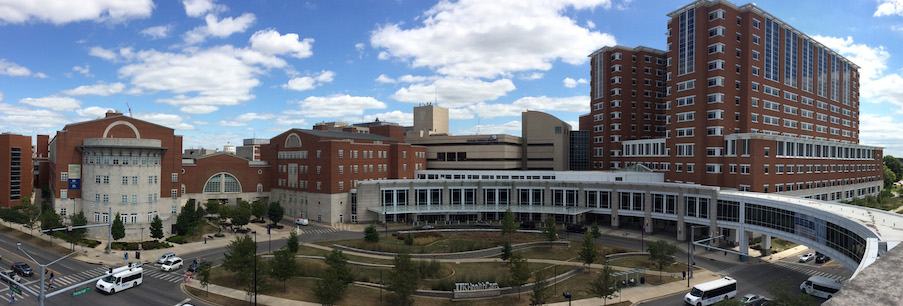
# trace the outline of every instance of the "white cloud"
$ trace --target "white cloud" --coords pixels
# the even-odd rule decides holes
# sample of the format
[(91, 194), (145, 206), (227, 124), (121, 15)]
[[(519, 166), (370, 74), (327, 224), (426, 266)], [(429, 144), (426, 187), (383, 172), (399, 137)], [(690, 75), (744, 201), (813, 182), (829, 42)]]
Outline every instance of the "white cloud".
[(17, 76), (34, 76), (40, 78), (46, 78), (46, 75), (42, 73), (32, 73), (30, 69), (24, 67), (12, 62), (9, 62), (4, 59), (0, 59), (0, 75)]
[(635, 0), (623, 0), (614, 7), (618, 10), (626, 10), (630, 7), (628, 6)]
[(118, 83), (110, 83), (108, 84), (103, 82), (92, 85), (83, 85), (78, 87), (74, 89), (66, 90), (62, 91), (63, 94), (73, 96), (86, 95), (90, 95), (107, 96), (120, 93), (124, 90), (125, 84), (117, 82)]
[(95, 106), (91, 106), (83, 109), (77, 109), (76, 112), (78, 115), (86, 118), (86, 120), (93, 120), (97, 118), (103, 118), (109, 109), (107, 108)]
[(186, 14), (190, 17), (198, 17), (203, 15), (208, 12), (218, 12), (227, 10), (225, 6), (221, 5), (214, 4), (212, 0), (183, 0), (182, 2), (185, 8)]
[(292, 90), (301, 91), (309, 90), (321, 86), (325, 83), (329, 83), (333, 81), (335, 73), (331, 71), (327, 71), (323, 70), (317, 75), (311, 76), (299, 77), (291, 79), (287, 84), (282, 85), (283, 88)]
[(903, 128), (903, 124), (897, 119), (891, 116), (885, 116), (874, 114), (862, 113), (860, 119), (860, 143), (877, 146), (885, 146), (884, 155), (888, 155), (899, 156), (903, 155), (903, 133), (899, 133)]
[[(397, 110), (388, 112), (366, 115), (363, 118), (363, 122), (372, 122), (378, 119), (379, 121), (384, 122), (392, 122), (397, 123), (403, 126), (413, 126), (413, 113), (406, 113)], [(345, 120), (349, 122), (362, 119), (358, 117), (359, 118), (348, 118)]]
[(172, 25), (165, 25), (161, 26), (155, 26), (146, 28), (140, 31), (141, 34), (152, 38), (153, 39), (158, 39), (168, 37), (169, 32), (173, 29)]
[(306, 119), (298, 117), (294, 115), (288, 115), (284, 114), (277, 117), (274, 123), (279, 126), (284, 126), (303, 127), (308, 125)]
[(449, 119), (462, 120), (468, 119), (472, 119), (474, 118), (474, 114), (472, 110), (468, 108), (453, 108), (449, 109)]
[(856, 44), (851, 37), (844, 38), (834, 37), (815, 36), (814, 38), (828, 47), (833, 49), (856, 64), (860, 66), (859, 72), (861, 76), (860, 81), (860, 93), (862, 102), (888, 102), (903, 108), (903, 77), (896, 73), (886, 73), (890, 54), (884, 46), (871, 47), (865, 44)]
[(80, 107), (82, 102), (70, 97), (66, 97), (48, 96), (50, 97), (38, 98), (25, 98), (20, 100), (19, 102), (25, 104), (38, 107), (50, 109), (56, 111), (70, 111)]
[(560, 111), (586, 113), (590, 110), (590, 98), (587, 96), (579, 96), (559, 98), (552, 98), (544, 96), (538, 97), (525, 97), (517, 100), (510, 104), (489, 104), (481, 103), (471, 106), (470, 109), (481, 117), (488, 119), (506, 116), (521, 116), (521, 113), (527, 110), (542, 111), (548, 112), (551, 111)]
[(568, 77), (563, 80), (563, 82), (564, 86), (570, 88), (574, 88), (579, 84), (587, 84), (588, 82), (587, 80), (582, 78), (577, 80), (576, 80), (572, 78)]
[(255, 98), (249, 91), (260, 84), (257, 75), (263, 72), (257, 67), (244, 62), (237, 57), (241, 52), (228, 45), (204, 50), (198, 50), (191, 53), (169, 53), (152, 50), (135, 52), (127, 57), (133, 62), (119, 69), (119, 77), (130, 80), (131, 85), (145, 91), (168, 91), (178, 94), (170, 98), (163, 98), (156, 101), (182, 107), (182, 112), (197, 113), (208, 113), (216, 110), (218, 105), (233, 105)]
[(4, 96), (2, 92), (0, 92), (0, 102), (2, 102), (4, 98)]
[(247, 113), (240, 115), (235, 118), (236, 121), (243, 121), (245, 122), (255, 120), (267, 120), (271, 119), (275, 117), (273, 114), (265, 113)]
[(428, 67), (442, 74), (454, 76), (485, 77), (507, 76), (511, 73), (532, 70), (548, 70), (552, 68), (552, 63), (558, 60), (574, 65), (584, 64), (587, 59), (586, 55), (602, 46), (616, 44), (614, 37), (609, 34), (593, 32), (576, 24), (574, 20), (565, 15), (568, 8), (578, 9), (611, 8), (611, 0), (567, 0), (535, 2), (531, 1), (509, 0), (501, 1), (463, 0), (458, 2), (441, 1), (421, 16), (422, 26), (403, 30), (400, 24), (389, 24), (381, 26), (372, 32), (370, 42), (373, 47), (386, 49), (380, 52), (380, 59), (397, 58), (410, 61), (413, 67)]
[(110, 50), (97, 46), (93, 47), (89, 50), (89, 55), (101, 58), (109, 61), (113, 61), (117, 59), (117, 55), (114, 51)]
[(90, 73), (90, 67), (87, 63), (84, 67), (78, 66), (74, 66), (72, 69), (77, 72), (87, 77), (93, 77), (93, 74)]
[(892, 31), (903, 32), (903, 26), (892, 26), (890, 27)]
[(363, 43), (357, 43), (354, 45), (356, 50), (360, 52), (365, 48), (365, 44)]
[(437, 80), (430, 84), (414, 84), (408, 87), (399, 89), (391, 97), (402, 102), (419, 103), (437, 100), (438, 105), (449, 108), (454, 108), (471, 105), (481, 102), (494, 100), (502, 96), (515, 89), (514, 83), (507, 79), (502, 79), (491, 82), (486, 82), (478, 79), (468, 78), (447, 77)]
[(243, 122), (222, 120), (218, 122), (217, 121), (217, 125), (224, 127), (238, 127), (247, 126), (248, 124)]
[(220, 108), (215, 106), (209, 105), (189, 105), (180, 107), (180, 111), (185, 113), (194, 114), (204, 114), (211, 113), (216, 111)]
[(375, 80), (376, 82), (383, 83), (396, 83), (397, 81), (388, 76), (384, 74), (380, 74)]
[(193, 130), (196, 128), (190, 124), (182, 122), (183, 118), (179, 115), (160, 113), (139, 113), (135, 115), (135, 118), (146, 121), (161, 125), (178, 130)]
[(0, 5), (0, 21), (7, 23), (19, 24), (32, 21), (49, 22), (58, 25), (74, 22), (90, 20), (98, 22), (107, 21), (117, 22), (135, 18), (145, 18), (150, 16), (155, 6), (152, 0), (90, 0), (68, 1), (46, 0), (28, 0), (24, 1), (3, 1)]
[(45, 109), (34, 109), (17, 105), (5, 104), (0, 103), (0, 123), (3, 123), (7, 128), (15, 126), (17, 131), (27, 135), (29, 131), (48, 133), (54, 129), (58, 129), (61, 126), (70, 123), (70, 119), (56, 111)]
[(371, 97), (367, 97), (343, 95), (333, 95), (324, 97), (312, 96), (297, 102), (300, 108), (299, 110), (293, 110), (285, 111), (284, 114), (289, 115), (300, 115), (308, 117), (316, 117), (320, 118), (327, 117), (331, 118), (347, 116), (360, 116), (368, 109), (385, 109), (388, 105)]
[(201, 126), (208, 125), (211, 123), (204, 121), (193, 121), (194, 125), (199, 125)]
[(456, 131), (454, 134), (459, 135), (475, 135), (498, 134), (513, 134), (520, 135), (522, 130), (520, 121), (509, 121), (509, 122), (501, 124), (477, 125), (469, 128)]
[(593, 21), (589, 20), (587, 20), (586, 23), (586, 28), (593, 29), (596, 27), (595, 23)]
[(544, 74), (539, 72), (532, 72), (534, 73), (524, 74), (520, 76), (519, 75), (519, 79), (524, 80), (535, 80), (542, 79), (544, 76)]
[(219, 20), (214, 14), (208, 14), (205, 18), (206, 25), (197, 27), (184, 35), (185, 42), (189, 44), (194, 44), (202, 42), (209, 36), (213, 36), (221, 38), (230, 36), (232, 34), (245, 31), (255, 22), (256, 18), (254, 14), (250, 13), (246, 13), (236, 18), (228, 17)]
[(250, 39), (251, 49), (257, 51), (267, 54), (282, 55), (289, 54), (293, 57), (301, 59), (312, 56), (312, 45), (315, 39), (309, 38), (300, 39), (300, 35), (293, 33), (289, 33), (282, 35), (274, 29), (268, 29), (255, 32)]
[(873, 14), (874, 17), (897, 15), (903, 16), (903, 0), (879, 0), (879, 4)]

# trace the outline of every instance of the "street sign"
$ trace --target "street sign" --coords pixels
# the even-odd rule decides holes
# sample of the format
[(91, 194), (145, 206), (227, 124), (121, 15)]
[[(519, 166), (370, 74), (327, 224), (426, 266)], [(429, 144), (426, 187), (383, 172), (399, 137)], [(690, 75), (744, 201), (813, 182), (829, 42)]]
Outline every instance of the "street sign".
[(90, 291), (90, 287), (85, 287), (87, 288), (83, 289), (73, 292), (72, 295), (74, 297)]
[(21, 295), (22, 293), (21, 294), (21, 289), (18, 288), (12, 285), (9, 286), (10, 290), (11, 290), (16, 293)]

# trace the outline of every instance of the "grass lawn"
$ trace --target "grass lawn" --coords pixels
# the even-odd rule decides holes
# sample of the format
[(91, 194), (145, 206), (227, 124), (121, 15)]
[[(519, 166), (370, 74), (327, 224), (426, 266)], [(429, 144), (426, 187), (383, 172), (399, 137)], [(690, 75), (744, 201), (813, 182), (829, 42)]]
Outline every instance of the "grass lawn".
[[(557, 292), (562, 292), (566, 291), (570, 292), (572, 296), (572, 300), (585, 299), (594, 297), (590, 290), (590, 284), (599, 274), (600, 269), (590, 269), (592, 270), (580, 272), (569, 278), (557, 284)], [(651, 289), (655, 286), (676, 281), (683, 280), (680, 278), (671, 278), (666, 275), (660, 281), (658, 273), (652, 273), (639, 276), (645, 277), (646, 285), (637, 285)], [(560, 294), (556, 294), (551, 298), (550, 302), (559, 302), (568, 301)], [(618, 301), (618, 298), (609, 301), (607, 305), (619, 305), (611, 302)], [(632, 305), (627, 301), (623, 301), (624, 305)], [(636, 277), (634, 274), (628, 277)], [(549, 285), (554, 287), (556, 285)]]
[[(318, 245), (330, 246), (337, 244), (355, 248), (377, 251), (399, 253), (397, 252), (418, 253), (449, 253), (485, 249), (503, 245), (500, 232), (442, 233), (438, 232), (422, 232), (414, 234), (414, 243), (410, 246), (405, 244), (403, 239), (399, 239), (395, 237), (380, 237), (380, 241), (376, 243), (369, 243), (359, 239), (317, 242)], [(531, 233), (514, 233), (509, 236), (511, 244), (539, 241), (546, 240), (542, 235)]]
[(211, 235), (218, 232), (221, 229), (205, 221), (201, 221), (190, 236), (186, 236), (188, 242), (194, 242), (203, 241), (206, 235)]
[[(513, 252), (529, 259), (547, 259), (567, 261), (579, 261), (578, 254), (579, 254), (582, 243), (575, 242), (571, 242), (569, 247), (561, 246), (547, 246), (535, 247)], [(598, 243), (596, 244), (601, 253), (600, 259), (606, 255), (634, 251), (624, 248), (614, 247)]]
[(185, 287), (188, 292), (193, 295), (197, 298), (208, 302), (212, 304), (226, 306), (243, 306), (249, 304), (245, 301), (236, 299), (216, 294), (208, 294), (206, 290), (199, 289), (191, 287)]
[(800, 244), (795, 243), (785, 240), (777, 238), (773, 238), (772, 241), (772, 250), (777, 252), (789, 249), (797, 246)]
[[(632, 256), (609, 260), (609, 265), (615, 266), (635, 268), (647, 268), (651, 271), (656, 271), (656, 275), (658, 274), (649, 256)], [(683, 262), (678, 261), (671, 265), (665, 268), (664, 273), (678, 273), (683, 271), (687, 271), (687, 265)], [(700, 268), (696, 267), (697, 271)]]
[[(393, 264), (393, 260), (389, 259), (383, 259), (375, 258), (353, 255), (343, 252), (343, 254), (347, 257), (349, 261), (353, 261), (357, 262), (379, 264)], [(305, 247), (302, 245), (296, 254), (298, 255), (321, 256), (326, 257), (330, 252), (330, 251), (309, 247)]]

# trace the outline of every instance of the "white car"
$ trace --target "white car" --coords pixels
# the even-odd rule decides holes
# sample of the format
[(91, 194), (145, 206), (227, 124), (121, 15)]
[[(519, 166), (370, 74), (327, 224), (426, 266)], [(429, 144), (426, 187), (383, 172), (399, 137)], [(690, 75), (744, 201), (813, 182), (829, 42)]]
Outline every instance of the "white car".
[(161, 265), (161, 269), (164, 271), (172, 271), (180, 269), (183, 265), (183, 260), (179, 257), (173, 257), (168, 259)]
[(298, 219), (297, 217), (294, 223), (297, 225), (301, 225), (306, 226), (310, 223), (309, 222), (307, 218), (299, 217)]
[(815, 258), (815, 254), (813, 253), (807, 253), (799, 257), (799, 262), (803, 263), (806, 262), (813, 260)]

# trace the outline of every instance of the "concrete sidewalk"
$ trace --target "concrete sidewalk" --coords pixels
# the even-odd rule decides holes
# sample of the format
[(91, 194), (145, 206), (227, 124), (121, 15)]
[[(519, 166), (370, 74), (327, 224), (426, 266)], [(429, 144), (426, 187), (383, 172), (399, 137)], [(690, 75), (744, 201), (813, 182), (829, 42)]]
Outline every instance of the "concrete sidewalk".
[[(253, 297), (244, 291), (216, 285), (214, 284), (209, 284), (205, 289), (198, 280), (192, 280), (191, 283), (184, 284), (182, 285), (205, 291), (209, 291), (209, 293), (223, 296), (239, 300), (248, 301), (253, 301)], [(287, 299), (257, 294), (257, 303), (263, 305), (294, 305), (317, 306), (322, 304)], [(204, 294), (202, 294), (198, 298), (204, 299)]]

